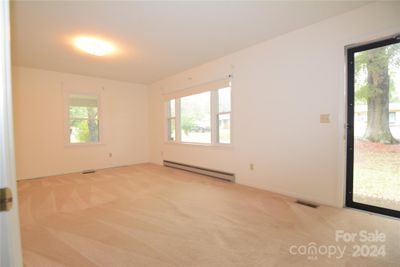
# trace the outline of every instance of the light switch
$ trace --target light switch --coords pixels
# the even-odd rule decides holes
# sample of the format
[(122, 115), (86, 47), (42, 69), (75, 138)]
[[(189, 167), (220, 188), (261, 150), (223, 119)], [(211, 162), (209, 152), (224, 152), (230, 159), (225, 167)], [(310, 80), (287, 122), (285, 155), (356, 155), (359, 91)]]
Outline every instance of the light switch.
[(320, 114), (320, 123), (330, 123), (330, 114)]

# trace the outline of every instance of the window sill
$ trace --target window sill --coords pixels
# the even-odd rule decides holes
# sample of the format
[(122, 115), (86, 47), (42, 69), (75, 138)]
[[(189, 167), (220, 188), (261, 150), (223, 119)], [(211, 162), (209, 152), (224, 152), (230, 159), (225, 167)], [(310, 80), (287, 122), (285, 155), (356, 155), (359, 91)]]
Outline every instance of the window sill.
[(235, 149), (234, 148), (233, 144), (212, 144), (194, 143), (176, 142), (172, 142), (166, 141), (165, 140), (164, 145), (178, 146), (199, 148), (210, 149), (230, 150), (231, 150)]
[(98, 143), (69, 143), (65, 144), (65, 147), (87, 147), (104, 146), (105, 144), (100, 142)]

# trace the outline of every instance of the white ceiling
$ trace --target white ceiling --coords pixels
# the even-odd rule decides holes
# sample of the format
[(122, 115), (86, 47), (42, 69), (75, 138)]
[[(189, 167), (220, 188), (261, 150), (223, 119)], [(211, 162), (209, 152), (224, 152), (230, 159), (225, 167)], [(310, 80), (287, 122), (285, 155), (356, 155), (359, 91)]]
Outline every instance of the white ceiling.
[[(189, 68), (285, 33), (362, 6), (367, 2), (333, 1), (247, 2), (162, 2), (68, 1), (63, 2), (25, 1), (13, 1), (11, 7), (13, 64), (21, 66), (31, 67), (147, 84)], [(116, 42), (122, 49), (122, 53), (112, 58), (87, 56), (74, 50), (66, 39), (77, 34), (90, 34), (103, 36)]]

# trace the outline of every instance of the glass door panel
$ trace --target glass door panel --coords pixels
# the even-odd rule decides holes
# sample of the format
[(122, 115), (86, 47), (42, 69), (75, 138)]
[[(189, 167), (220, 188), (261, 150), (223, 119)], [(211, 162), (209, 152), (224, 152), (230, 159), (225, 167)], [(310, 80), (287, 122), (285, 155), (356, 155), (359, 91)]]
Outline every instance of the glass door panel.
[(399, 217), (400, 211), (400, 44), (398, 39), (392, 38), (387, 40), (377, 42), (349, 49), (348, 54), (348, 127), (347, 164), (347, 183), (346, 202), (347, 206)]

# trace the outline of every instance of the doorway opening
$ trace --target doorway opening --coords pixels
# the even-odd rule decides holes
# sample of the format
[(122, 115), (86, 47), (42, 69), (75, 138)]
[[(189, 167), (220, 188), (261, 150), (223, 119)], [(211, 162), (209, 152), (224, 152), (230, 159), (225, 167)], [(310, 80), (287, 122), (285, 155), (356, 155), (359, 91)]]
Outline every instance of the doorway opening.
[(347, 54), (348, 78), (347, 161), (346, 206), (396, 217), (400, 217), (400, 38), (399, 36), (369, 43), (348, 49)]

